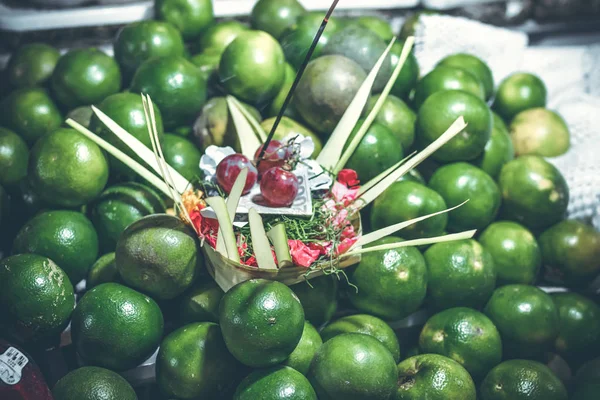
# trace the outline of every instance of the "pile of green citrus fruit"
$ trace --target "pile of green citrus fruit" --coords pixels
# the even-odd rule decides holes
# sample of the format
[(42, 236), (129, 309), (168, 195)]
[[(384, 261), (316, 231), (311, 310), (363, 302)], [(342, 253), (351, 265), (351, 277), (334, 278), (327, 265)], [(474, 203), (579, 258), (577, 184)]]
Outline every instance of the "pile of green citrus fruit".
[[(240, 147), (224, 96), (233, 95), (270, 131), (324, 15), (308, 11), (296, 0), (259, 0), (247, 22), (214, 19), (211, 0), (156, 0), (156, 19), (123, 26), (114, 40), (114, 57), (92, 47), (61, 53), (47, 44), (25, 44), (14, 53), (5, 72), (12, 89), (0, 97), (0, 335), (24, 346), (57, 347), (67, 326), (80, 364), (52, 386), (56, 400), (129, 400), (147, 398), (120, 376), (156, 354), (152, 399), (264, 399), (591, 400), (600, 398), (600, 307), (590, 283), (600, 274), (600, 233), (586, 223), (565, 219), (570, 191), (561, 172), (545, 159), (563, 154), (569, 149), (569, 130), (560, 115), (546, 108), (546, 87), (538, 77), (521, 71), (495, 85), (491, 69), (474, 54), (454, 54), (445, 58), (425, 75), (411, 52), (386, 102), (345, 167), (356, 170), (363, 183), (436, 140), (461, 115), (469, 126), (413, 171), (394, 183), (361, 215), (366, 232), (466, 203), (462, 207), (417, 223), (378, 241), (375, 245), (477, 229), (474, 239), (368, 253), (340, 276), (325, 276), (291, 286), (261, 278), (243, 282), (224, 293), (207, 272), (199, 239), (192, 229), (171, 213), (172, 204), (151, 185), (63, 122), (70, 116), (113, 145), (137, 158), (89, 109), (95, 105), (143, 143), (151, 146), (140, 93), (147, 93), (154, 100), (158, 132), (166, 161), (190, 181), (202, 178), (198, 160), (208, 145)], [(374, 17), (330, 19), (274, 138), (295, 134), (312, 137), (318, 153), (394, 33), (387, 21)], [(398, 63), (403, 44), (396, 43), (384, 63), (362, 117), (366, 117)], [(408, 316), (423, 320), (402, 330)]]

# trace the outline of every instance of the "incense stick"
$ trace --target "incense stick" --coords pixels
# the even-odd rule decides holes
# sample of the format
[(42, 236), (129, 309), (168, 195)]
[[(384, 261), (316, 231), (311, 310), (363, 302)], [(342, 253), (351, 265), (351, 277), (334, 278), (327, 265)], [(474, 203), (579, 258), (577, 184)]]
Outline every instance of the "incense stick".
[(307, 66), (310, 61), (315, 50), (327, 24), (339, 1), (340, 0), (334, 0), (321, 24), (317, 33), (314, 38), (306, 56), (301, 65), (297, 73), (294, 81), (289, 91), (279, 112), (268, 136), (259, 154), (257, 163), (257, 167), (263, 157), (270, 142), (273, 138), (277, 128), (283, 117), (286, 110)]

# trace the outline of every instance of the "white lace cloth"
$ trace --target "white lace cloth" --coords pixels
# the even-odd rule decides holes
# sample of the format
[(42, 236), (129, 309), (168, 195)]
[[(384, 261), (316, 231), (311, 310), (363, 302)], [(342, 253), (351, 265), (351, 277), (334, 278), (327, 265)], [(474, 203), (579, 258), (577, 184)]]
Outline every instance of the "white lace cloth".
[(496, 84), (514, 72), (525, 71), (537, 74), (546, 84), (548, 91), (548, 107), (558, 112), (565, 120), (571, 132), (571, 147), (567, 155), (547, 160), (558, 168), (568, 182), (570, 191), (569, 218), (585, 220), (600, 229), (600, 46), (528, 47), (528, 38), (525, 34), (458, 17), (435, 15), (423, 15), (417, 25), (415, 51), (423, 75), (431, 71), (442, 58), (453, 53), (464, 52), (476, 55), (485, 61), (492, 70)]

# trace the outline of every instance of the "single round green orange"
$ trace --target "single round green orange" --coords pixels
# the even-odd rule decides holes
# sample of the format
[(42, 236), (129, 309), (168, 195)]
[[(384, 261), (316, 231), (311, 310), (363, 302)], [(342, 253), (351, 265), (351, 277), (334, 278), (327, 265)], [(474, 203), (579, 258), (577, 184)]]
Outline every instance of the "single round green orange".
[(31, 87), (44, 85), (49, 80), (60, 57), (60, 52), (52, 46), (44, 43), (29, 43), (21, 46), (12, 54), (10, 59), (6, 68), (7, 78), (10, 84), (14, 87)]
[(533, 74), (521, 72), (517, 72), (504, 79), (499, 85), (492, 108), (506, 121), (510, 123), (517, 114), (525, 110), (538, 107), (545, 107), (547, 99), (547, 89), (543, 81), (537, 76)]
[(109, 171), (107, 159), (99, 146), (73, 129), (60, 128), (39, 139), (31, 150), (28, 171), (28, 178), (33, 188), (42, 200), (50, 204), (63, 207), (76, 207), (84, 205), (100, 194), (104, 188), (108, 180)]
[[(348, 287), (346, 292), (350, 301), (358, 310), (389, 320), (397, 320), (406, 317), (417, 310), (422, 304), (426, 296), (428, 277), (427, 266), (424, 258), (418, 249), (414, 247), (404, 247), (395, 249), (368, 253), (363, 255), (359, 264), (349, 272), (349, 279), (356, 287)], [(389, 236), (370, 244), (373, 246), (401, 242), (400, 238)]]
[(457, 362), (444, 356), (436, 354), (421, 354), (407, 359), (398, 364), (398, 380), (396, 392), (392, 399), (397, 400), (419, 400), (423, 399), (440, 400), (476, 400), (476, 389), (473, 380), (467, 371)]
[(170, 333), (162, 342), (157, 356), (156, 367), (156, 378), (158, 386), (165, 396), (181, 398), (217, 398), (230, 388), (232, 380), (240, 368), (239, 364), (227, 350), (219, 327), (216, 323), (208, 322), (199, 322), (186, 325)]
[(502, 343), (500, 335), (496, 327), (490, 319), (482, 313), (473, 309), (462, 307), (458, 307), (445, 310), (434, 315), (426, 322), (420, 334), (419, 341), (419, 346), (422, 353), (435, 353), (451, 358), (463, 366), (475, 380), (483, 379), (491, 369), (501, 362), (502, 356)]
[(248, 366), (259, 368), (271, 366), (281, 363), (290, 356), (300, 341), (303, 331), (305, 318), (303, 309), (297, 296), (285, 285), (279, 282), (262, 279), (251, 279), (235, 286), (224, 295), (219, 306), (219, 319), (222, 332), (228, 349), (239, 361)]
[(458, 232), (473, 229), (484, 229), (495, 219), (499, 211), (501, 203), (501, 194), (498, 186), (490, 176), (482, 170), (470, 164), (463, 162), (458, 162), (445, 165), (436, 170), (429, 181), (429, 187), (441, 195), (448, 207), (462, 206), (449, 212), (447, 229), (451, 232)]
[(501, 287), (495, 290), (485, 308), (484, 313), (494, 322), (500, 333), (503, 341), (505, 357), (516, 358), (521, 358), (538, 355), (551, 348), (559, 333), (559, 316), (558, 311), (550, 296), (537, 287), (519, 284), (514, 284)]
[(554, 282), (571, 286), (585, 286), (600, 272), (600, 233), (590, 225), (577, 220), (565, 220), (549, 228), (540, 235), (539, 240), (546, 278)]
[(519, 157), (509, 162), (502, 167), (498, 182), (503, 197), (501, 213), (502, 218), (518, 222), (533, 230), (539, 230), (547, 228), (563, 219), (569, 202), (569, 189), (565, 179), (559, 170), (543, 158), (539, 156), (528, 155)]
[(89, 219), (83, 214), (77, 211), (57, 210), (40, 213), (26, 223), (17, 234), (13, 244), (13, 254), (28, 253), (36, 254), (50, 258), (65, 271), (74, 285), (86, 277), (89, 269), (98, 257), (99, 246), (97, 233)]
[(119, 92), (121, 88), (121, 73), (118, 63), (111, 57), (97, 48), (85, 48), (71, 50), (61, 57), (56, 66), (51, 79), (51, 84), (53, 96), (61, 106), (67, 109), (72, 109), (79, 106), (97, 104), (109, 95)]
[(494, 263), (498, 278), (498, 285), (513, 284), (532, 284), (537, 280), (541, 265), (541, 252), (537, 241), (533, 234), (525, 227), (517, 223), (510, 221), (497, 221), (488, 226), (481, 234), (478, 239), (482, 246), (488, 250), (494, 259)]
[(424, 256), (427, 263), (429, 275), (428, 279), (428, 302), (437, 309), (445, 309), (453, 307), (466, 307), (479, 308), (487, 302), (495, 288), (496, 280), (496, 272), (492, 256), (483, 246), (473, 239), (436, 243), (425, 251)]
[(423, 148), (436, 141), (459, 117), (463, 117), (468, 126), (460, 133), (445, 144), (431, 155), (432, 160), (441, 162), (464, 161), (474, 160), (483, 153), (485, 147), (491, 136), (492, 126), (492, 114), (486, 103), (480, 98), (471, 93), (458, 90), (443, 90), (430, 95), (419, 109), (416, 124), (416, 138), (418, 146)]
[(317, 394), (319, 399), (332, 400), (360, 399), (387, 400), (393, 393), (397, 384), (397, 373), (394, 359), (391, 354), (381, 342), (371, 336), (358, 333), (343, 333), (322, 344), (309, 369), (308, 377)]
[(12, 92), (2, 101), (1, 105), (0, 116), (2, 125), (12, 130), (20, 136), (31, 146), (40, 138), (60, 127), (62, 123), (62, 115), (54, 101), (46, 90), (41, 88), (34, 87), (18, 89)]
[(516, 359), (503, 362), (494, 368), (486, 377), (482, 383), (481, 388), (481, 396), (482, 400), (567, 400), (568, 396), (567, 391), (563, 384), (548, 367), (536, 361)]

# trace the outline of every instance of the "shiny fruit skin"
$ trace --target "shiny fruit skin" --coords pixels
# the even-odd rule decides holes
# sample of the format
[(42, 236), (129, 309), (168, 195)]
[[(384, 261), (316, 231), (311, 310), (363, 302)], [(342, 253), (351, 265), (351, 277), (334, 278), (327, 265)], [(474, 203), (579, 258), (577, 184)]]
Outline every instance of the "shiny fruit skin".
[[(315, 35), (321, 24), (323, 19), (323, 14), (320, 12), (309, 12), (298, 18), (296, 24), (292, 26), (282, 33), (279, 40), (285, 55), (286, 59), (294, 68), (298, 69), (307, 55)], [(320, 57), (323, 49), (329, 41), (331, 37), (338, 29), (337, 19), (331, 17), (318, 43), (313, 54), (313, 59)]]
[(255, 104), (263, 104), (274, 98), (279, 92), (284, 82), (285, 74), (285, 58), (280, 45), (272, 36), (265, 32), (259, 31), (249, 31), (235, 38), (227, 47), (222, 55), (218, 70), (219, 80), (228, 92), (241, 100)]
[(425, 354), (432, 353), (443, 355), (459, 362), (476, 380), (483, 379), (490, 370), (502, 361), (502, 344), (500, 334), (491, 320), (482, 313), (473, 309), (462, 307), (458, 307), (445, 310), (434, 315), (426, 322), (420, 334), (419, 341), (420, 350)]
[(481, 155), (471, 162), (487, 173), (493, 178), (497, 180), (500, 174), (502, 168), (505, 164), (514, 159), (515, 153), (512, 140), (505, 125), (497, 114), (493, 113), (493, 125), (489, 141), (487, 142)]
[(86, 364), (98, 366), (118, 371), (124, 371), (135, 367), (152, 355), (159, 345), (163, 334), (164, 321), (162, 313), (156, 302), (147, 296), (125, 286), (115, 283), (104, 283), (85, 293), (78, 303), (73, 314), (71, 324), (71, 332), (75, 348)]
[(465, 53), (458, 53), (446, 57), (437, 64), (440, 65), (450, 66), (462, 69), (476, 77), (481, 82), (483, 86), (486, 100), (490, 99), (494, 93), (494, 81), (492, 72), (487, 64), (477, 57), (471, 54)]
[(302, 4), (296, 0), (259, 0), (254, 6), (250, 15), (250, 21), (253, 29), (265, 31), (277, 39), (290, 27), (294, 25), (299, 17), (303, 15), (306, 11)]
[(291, 154), (288, 145), (278, 140), (271, 140), (264, 153), (262, 158), (259, 164), (259, 156), (263, 149), (264, 144), (261, 144), (254, 154), (254, 163), (256, 166), (260, 177), (268, 170), (274, 167), (282, 167)]
[[(420, 76), (420, 70), (418, 62), (412, 50), (402, 67), (399, 75), (392, 88), (391, 94), (404, 100), (408, 100), (410, 93), (415, 86)], [(390, 54), (392, 66), (394, 70), (398, 64), (404, 43), (400, 43), (396, 42), (392, 47)]]
[[(366, 183), (397, 163), (403, 159), (404, 153), (400, 140), (386, 127), (378, 123), (374, 122), (369, 128), (348, 160), (344, 167), (356, 171), (360, 180)], [(348, 140), (344, 148), (345, 151), (358, 132), (365, 120), (359, 120)]]
[(6, 258), (0, 261), (0, 306), (3, 311), (0, 315), (0, 329), (21, 343), (59, 334), (67, 325), (75, 304), (75, 299), (73, 287), (64, 271), (48, 258), (31, 254), (18, 254)]
[(87, 276), (87, 272), (98, 257), (99, 247), (97, 233), (89, 219), (83, 214), (77, 211), (59, 210), (54, 210), (38, 214), (22, 226), (13, 243), (13, 254), (27, 253), (36, 254), (47, 257), (54, 261), (66, 272), (74, 286)]
[(179, 57), (184, 55), (184, 43), (181, 35), (174, 26), (166, 22), (151, 20), (146, 20), (132, 23), (120, 29), (116, 37), (113, 45), (115, 58), (121, 67), (126, 78), (130, 79), (141, 64), (148, 59), (156, 57)]
[(228, 390), (232, 379), (238, 372), (240, 365), (227, 350), (219, 327), (216, 323), (208, 322), (195, 322), (181, 327), (167, 335), (161, 344), (156, 363), (156, 377), (159, 388), (165, 396), (188, 399), (197, 398), (218, 398)]
[(397, 382), (397, 373), (394, 359), (391, 354), (381, 342), (371, 336), (359, 333), (343, 333), (331, 339), (322, 345), (315, 357), (308, 373), (308, 377), (320, 400), (360, 400), (364, 399), (379, 400), (388, 400), (393, 393)]
[(24, 140), (15, 133), (9, 130), (0, 127), (0, 184), (4, 187), (9, 187), (16, 184), (24, 178), (27, 174), (27, 169), (29, 157), (29, 150), (27, 145)]
[(392, 400), (476, 400), (476, 389), (473, 380), (465, 368), (452, 359), (436, 354), (420, 354), (407, 359), (399, 363), (397, 367), (399, 373), (397, 388)]
[(567, 391), (562, 383), (547, 366), (535, 361), (529, 360), (516, 359), (506, 361), (500, 364), (490, 371), (482, 383), (481, 388), (481, 396), (482, 400), (568, 400)]
[(584, 286), (594, 279), (600, 270), (600, 233), (591, 226), (576, 220), (565, 220), (549, 228), (540, 235), (539, 240), (545, 272), (547, 279), (570, 286)]
[(148, 95), (161, 111), (165, 129), (177, 128), (192, 122), (206, 101), (207, 91), (207, 84), (201, 73), (196, 66), (183, 57), (159, 57), (149, 59), (142, 63), (135, 73), (131, 83), (130, 92), (138, 94), (143, 93)]
[(576, 293), (556, 293), (551, 296), (558, 310), (560, 323), (559, 334), (555, 341), (554, 347), (566, 360), (571, 361), (588, 360), (596, 355), (600, 354), (600, 306), (588, 298)]
[(272, 368), (254, 371), (243, 380), (238, 387), (233, 397), (233, 400), (253, 400), (257, 399), (266, 400), (318, 400), (315, 392), (310, 383), (299, 371), (287, 366), (276, 366)]
[[(415, 129), (416, 113), (402, 100), (394, 95), (389, 95), (383, 105), (376, 117), (375, 122), (389, 129), (399, 140), (402, 146), (402, 149), (407, 150), (411, 148), (415, 139)], [(365, 111), (370, 112), (374, 107), (379, 97), (373, 96), (369, 98)]]
[(136, 182), (129, 182), (111, 186), (102, 192), (98, 198), (88, 205), (87, 212), (98, 234), (101, 252), (114, 252), (119, 238), (123, 232), (129, 225), (147, 215), (166, 212), (166, 206), (159, 194), (152, 188)]
[(213, 279), (206, 282), (199, 280), (178, 298), (179, 310), (179, 322), (184, 325), (194, 322), (213, 322), (218, 323), (218, 312), (219, 304), (224, 292)]
[(127, 285), (150, 295), (154, 298), (164, 300), (170, 300), (180, 295), (192, 285), (196, 280), (203, 264), (203, 259), (199, 240), (196, 232), (179, 218), (172, 215), (161, 213), (148, 215), (136, 221), (127, 227), (120, 236), (116, 248), (116, 263), (120, 276)]
[[(398, 320), (406, 317), (417, 310), (422, 304), (426, 296), (428, 277), (427, 266), (421, 253), (416, 247), (405, 247), (369, 253), (363, 255), (359, 264), (349, 272), (349, 279), (358, 289), (350, 287), (346, 290), (350, 301), (359, 311), (377, 316), (386, 320)], [(399, 242), (403, 240), (393, 236), (388, 236), (373, 243), (369, 246), (381, 245)]]
[(458, 232), (471, 229), (484, 229), (495, 219), (499, 211), (501, 203), (501, 194), (497, 184), (491, 177), (482, 170), (470, 164), (463, 162), (459, 162), (440, 166), (430, 179), (429, 187), (439, 193), (444, 199), (448, 207), (457, 206), (467, 201), (467, 203), (449, 213), (447, 230), (451, 232)]
[(532, 284), (536, 281), (541, 266), (542, 256), (540, 248), (534, 235), (525, 227), (517, 223), (510, 221), (497, 221), (488, 226), (481, 234), (478, 240), (492, 255), (498, 277), (498, 286), (508, 284)]
[(212, 0), (157, 0), (155, 7), (159, 19), (169, 22), (179, 30), (186, 41), (192, 40), (198, 37), (210, 27), (214, 21), (214, 17), (213, 4)]
[(103, 254), (90, 268), (86, 280), (86, 290), (88, 290), (103, 283), (114, 282), (119, 283), (120, 279), (115, 261), (115, 252)]
[(292, 368), (293, 368), (304, 375), (306, 375), (317, 351), (323, 343), (323, 341), (319, 333), (311, 323), (307, 321), (305, 321), (303, 332), (300, 341), (294, 350), (283, 364)]
[(430, 73), (426, 75), (417, 83), (414, 98), (414, 105), (417, 111), (428, 97), (437, 92), (445, 90), (458, 90), (470, 93), (485, 101), (485, 91), (482, 82), (470, 73), (462, 69), (450, 66), (441, 65), (434, 68)]
[(368, 28), (382, 38), (387, 43), (394, 37), (394, 33), (391, 26), (386, 20), (381, 17), (375, 16), (361, 16), (356, 19), (356, 22), (361, 25)]
[(258, 178), (258, 172), (256, 168), (247, 157), (236, 153), (226, 157), (218, 164), (216, 172), (217, 181), (221, 187), (226, 193), (230, 193), (231, 190), (239, 174), (244, 168), (248, 168), (248, 172), (242, 195), (249, 193), (256, 182)]
[(543, 81), (535, 75), (527, 73), (514, 73), (503, 80), (498, 88), (492, 108), (508, 123), (519, 113), (527, 109), (546, 106), (547, 94), (547, 90)]
[(541, 230), (549, 227), (563, 219), (569, 202), (569, 188), (564, 178), (558, 169), (541, 157), (529, 155), (514, 159), (503, 166), (498, 181), (503, 198), (500, 216), (504, 219), (512, 220), (520, 223), (532, 230)]
[(53, 100), (50, 96), (47, 90), (35, 87), (18, 89), (10, 93), (2, 102), (0, 106), (0, 123), (7, 128), (12, 130), (20, 136), (32, 147), (38, 139), (59, 128), (63, 121), (61, 113)]
[(96, 144), (73, 129), (65, 129), (61, 128), (41, 138), (31, 150), (28, 171), (28, 179), (36, 192), (43, 200), (53, 205), (65, 207), (76, 207), (84, 205), (101, 193), (108, 180), (108, 163), (102, 151)]
[(170, 134), (165, 134), (162, 141), (162, 145), (165, 161), (186, 179), (191, 182), (201, 179), (203, 175), (200, 169), (200, 161), (202, 154), (195, 144), (185, 138), (178, 135)]
[[(297, 74), (296, 69), (286, 62), (285, 65), (285, 73), (284, 82), (275, 98), (271, 102), (267, 110), (265, 115), (270, 117), (277, 116), (282, 108), (295, 80)], [(293, 103), (289, 103), (283, 115), (292, 118), (298, 118), (298, 114), (294, 107)]]
[[(409, 181), (403, 181), (392, 183), (374, 202), (371, 212), (371, 229), (378, 229), (443, 210), (447, 208), (446, 204), (442, 197), (436, 192), (422, 184)], [(402, 230), (402, 235), (407, 240), (441, 235), (447, 226), (448, 216), (444, 213), (411, 225)]]
[(338, 55), (330, 55), (317, 58), (309, 63), (294, 95), (293, 104), (308, 126), (318, 133), (323, 140), (331, 134), (365, 79), (366, 74), (360, 65), (346, 57)]
[(443, 90), (430, 95), (420, 108), (418, 112), (416, 126), (416, 135), (418, 147), (423, 148), (432, 143), (446, 131), (456, 119), (462, 116), (468, 125), (463, 131), (448, 142), (438, 150), (432, 154), (431, 159), (440, 162), (467, 161), (476, 159), (483, 151), (490, 138), (492, 129), (492, 114), (486, 103), (478, 97), (470, 93), (457, 90)]
[(104, 368), (89, 366), (84, 366), (70, 372), (58, 381), (52, 391), (55, 400), (100, 400), (111, 399), (126, 400), (138, 400), (137, 396), (133, 388), (122, 376), (117, 373)]
[(285, 285), (279, 282), (262, 279), (251, 279), (235, 286), (224, 295), (219, 306), (219, 316), (220, 326), (228, 349), (239, 361), (248, 366), (255, 368), (261, 368), (276, 365), (287, 359), (297, 346), (302, 336), (305, 318), (303, 309), (297, 296)]
[(280, 167), (275, 167), (266, 171), (263, 175), (260, 182), (260, 189), (262, 195), (269, 205), (276, 207), (287, 207), (292, 205), (299, 191), (299, 181), (295, 174)]
[(339, 335), (345, 333), (359, 333), (368, 335), (374, 337), (384, 345), (390, 352), (394, 358), (395, 362), (398, 362), (400, 358), (400, 346), (395, 332), (386, 322), (381, 319), (371, 315), (365, 314), (354, 314), (337, 319), (330, 323), (320, 331), (324, 343)]
[(56, 48), (44, 43), (31, 43), (20, 46), (13, 54), (10, 59), (6, 68), (8, 81), (14, 88), (39, 86), (46, 84), (52, 75), (57, 62), (60, 57), (60, 53)]
[(318, 328), (329, 321), (336, 312), (338, 304), (338, 299), (339, 285), (337, 277), (328, 275), (310, 279), (310, 285), (306, 282), (301, 282), (291, 286), (290, 287), (298, 297), (304, 309), (306, 320)]
[(249, 27), (236, 20), (224, 20), (209, 27), (199, 38), (199, 50), (205, 51), (213, 51), (221, 55), (228, 45), (239, 35), (244, 33), (249, 30)]
[(429, 275), (428, 288), (428, 302), (437, 309), (445, 309), (453, 307), (471, 307), (476, 309), (486, 304), (494, 290), (496, 282), (496, 273), (493, 259), (490, 253), (473, 239), (438, 243), (434, 244), (425, 251), (424, 256), (427, 263)]
[(484, 313), (492, 320), (500, 332), (504, 347), (503, 351), (505, 358), (519, 358), (541, 354), (551, 347), (559, 333), (559, 316), (558, 311), (550, 296), (537, 287), (518, 284), (501, 286), (495, 290), (484, 309)]
[(53, 94), (60, 105), (67, 109), (72, 109), (79, 106), (98, 103), (108, 96), (118, 92), (121, 88), (121, 72), (117, 63), (114, 59), (98, 49), (92, 48), (71, 50), (60, 58), (52, 75), (51, 84)]
[[(351, 59), (361, 66), (365, 73), (369, 73), (374, 67), (382, 53), (385, 51), (387, 43), (379, 37), (376, 33), (365, 27), (359, 24), (350, 24), (334, 33), (322, 52), (322, 55), (339, 55)], [(391, 57), (388, 56), (383, 63), (373, 85), (372, 91), (375, 93), (381, 92), (392, 74), (392, 64)]]

